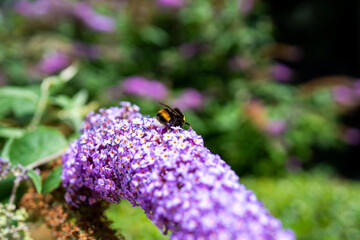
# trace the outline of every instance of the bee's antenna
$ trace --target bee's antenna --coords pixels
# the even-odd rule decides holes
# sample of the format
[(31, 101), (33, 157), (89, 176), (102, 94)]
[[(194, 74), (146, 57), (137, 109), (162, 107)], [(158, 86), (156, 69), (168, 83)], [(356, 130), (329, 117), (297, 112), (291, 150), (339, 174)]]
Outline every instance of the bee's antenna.
[(191, 128), (192, 128), (191, 125), (187, 122), (183, 123), (187, 125), (190, 127)]
[(159, 102), (158, 103), (164, 106), (168, 109), (173, 113), (176, 115), (180, 116), (180, 114), (174, 110), (174, 109), (167, 105), (163, 103)]
[(172, 110), (173, 109), (169, 106), (163, 103), (159, 102), (158, 103)]

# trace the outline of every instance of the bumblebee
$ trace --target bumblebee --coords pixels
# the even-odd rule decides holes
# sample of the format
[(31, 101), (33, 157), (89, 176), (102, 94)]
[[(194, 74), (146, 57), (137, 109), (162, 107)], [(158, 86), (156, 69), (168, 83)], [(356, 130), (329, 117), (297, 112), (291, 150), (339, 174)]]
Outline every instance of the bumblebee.
[(159, 104), (163, 105), (165, 108), (161, 109), (157, 114), (156, 117), (155, 117), (158, 122), (164, 125), (168, 124), (170, 126), (178, 126), (183, 127), (184, 124), (188, 125), (191, 129), (191, 125), (187, 122), (185, 121), (185, 117), (184, 115), (179, 108), (172, 108), (165, 104), (159, 102)]

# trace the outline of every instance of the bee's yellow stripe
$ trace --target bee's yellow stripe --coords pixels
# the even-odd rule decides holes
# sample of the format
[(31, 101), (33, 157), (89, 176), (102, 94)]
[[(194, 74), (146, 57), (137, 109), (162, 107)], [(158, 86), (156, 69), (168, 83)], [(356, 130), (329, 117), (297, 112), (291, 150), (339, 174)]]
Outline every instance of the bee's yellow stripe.
[(171, 118), (167, 110), (163, 109), (159, 111), (159, 112), (166, 121), (169, 122)]

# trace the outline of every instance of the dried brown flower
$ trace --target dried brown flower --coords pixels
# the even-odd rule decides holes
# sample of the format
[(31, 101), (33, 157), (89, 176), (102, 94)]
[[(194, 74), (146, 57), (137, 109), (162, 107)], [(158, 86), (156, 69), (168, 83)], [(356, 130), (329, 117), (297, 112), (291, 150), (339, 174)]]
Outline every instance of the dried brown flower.
[(30, 220), (34, 222), (44, 222), (51, 231), (53, 239), (67, 240), (71, 239), (90, 240), (102, 239), (113, 240), (124, 239), (122, 235), (117, 234), (116, 231), (110, 228), (110, 221), (105, 218), (104, 212), (107, 207), (106, 202), (100, 202), (94, 205), (90, 208), (86, 207), (76, 209), (66, 204), (63, 198), (64, 194), (61, 188), (47, 195), (38, 194), (33, 188), (30, 188), (26, 194), (22, 198), (19, 205), (25, 208), (29, 214)]

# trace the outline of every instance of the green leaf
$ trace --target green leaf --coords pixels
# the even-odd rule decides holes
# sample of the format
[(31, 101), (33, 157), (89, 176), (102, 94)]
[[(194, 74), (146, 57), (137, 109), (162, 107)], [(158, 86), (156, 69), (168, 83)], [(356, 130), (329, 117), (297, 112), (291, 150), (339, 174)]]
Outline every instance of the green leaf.
[(32, 90), (20, 87), (4, 87), (0, 89), (0, 106), (2, 106), (0, 109), (0, 117), (7, 115), (11, 111), (18, 117), (33, 113), (35, 110), (39, 95)]
[(74, 95), (74, 97), (70, 99), (69, 97), (65, 96), (58, 96), (51, 98), (52, 101), (63, 108), (63, 110), (59, 112), (59, 118), (65, 122), (69, 123), (76, 131), (77, 133), (80, 129), (81, 123), (83, 119), (83, 109), (85, 105), (88, 98), (88, 93), (86, 90), (82, 90), (80, 91)]
[(74, 64), (61, 71), (61, 73), (60, 71), (59, 77), (62, 81), (66, 82), (70, 80), (75, 76), (79, 69), (78, 70), (78, 65)]
[(87, 91), (86, 90), (82, 90), (78, 92), (74, 95), (74, 96), (72, 100), (73, 101), (72, 105), (75, 106), (79, 106), (77, 107), (84, 106), (88, 98), (88, 94), (89, 95)]
[(36, 171), (30, 169), (30, 170), (27, 171), (26, 175), (31, 178), (33, 182), (38, 193), (41, 193), (42, 189), (41, 176), (35, 172)]
[(20, 87), (8, 86), (6, 87), (4, 87), (0, 88), (0, 96), (3, 97), (10, 97), (14, 98), (23, 99), (31, 101), (37, 101), (38, 99), (38, 95), (34, 92), (28, 89)]
[(63, 108), (65, 108), (71, 104), (71, 100), (68, 96), (64, 95), (58, 95), (53, 97), (50, 99), (54, 102), (53, 103)]
[(58, 167), (54, 169), (43, 183), (43, 185), (42, 194), (46, 194), (51, 192), (51, 191), (55, 189), (60, 185), (61, 179), (62, 170), (62, 166), (58, 166)]
[(25, 134), (20, 138), (14, 140), (10, 147), (9, 154), (10, 160), (12, 164), (21, 164), (25, 166), (51, 155), (62, 151), (66, 148), (67, 144), (66, 140), (64, 137), (57, 129), (48, 127), (38, 127), (35, 131), (29, 132)]
[(141, 37), (146, 41), (154, 44), (160, 46), (164, 45), (168, 40), (168, 36), (166, 32), (162, 29), (158, 27), (152, 26), (148, 26), (141, 29), (140, 30)]
[(5, 179), (0, 181), (0, 190), (1, 188), (0, 195), (0, 202), (3, 203), (7, 202), (9, 197), (10, 197), (12, 190), (15, 178), (16, 177), (9, 177)]
[(0, 137), (11, 138), (17, 138), (22, 136), (24, 132), (22, 129), (18, 128), (0, 128)]
[(5, 144), (1, 153), (1, 157), (5, 159), (9, 159), (10, 158), (9, 156), (10, 148), (14, 140), (15, 139), (11, 138), (7, 140)]

